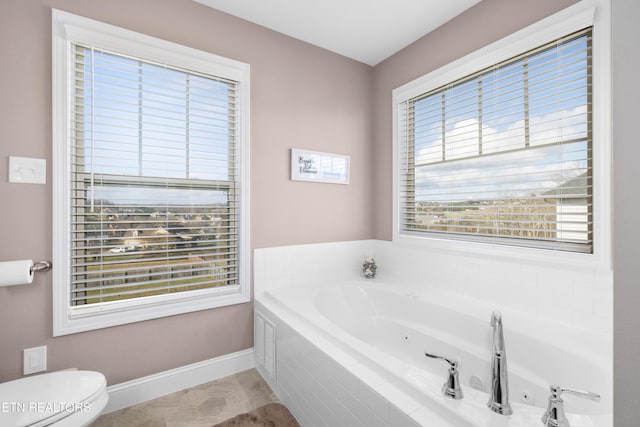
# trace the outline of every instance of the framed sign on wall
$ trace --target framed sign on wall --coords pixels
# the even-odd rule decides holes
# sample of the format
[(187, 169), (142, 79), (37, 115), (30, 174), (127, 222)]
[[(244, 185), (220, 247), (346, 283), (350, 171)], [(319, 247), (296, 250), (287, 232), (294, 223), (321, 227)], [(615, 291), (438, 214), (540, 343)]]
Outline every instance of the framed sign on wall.
[(312, 151), (303, 150), (291, 148), (291, 180), (341, 184), (349, 184), (349, 175), (350, 157), (348, 156)]

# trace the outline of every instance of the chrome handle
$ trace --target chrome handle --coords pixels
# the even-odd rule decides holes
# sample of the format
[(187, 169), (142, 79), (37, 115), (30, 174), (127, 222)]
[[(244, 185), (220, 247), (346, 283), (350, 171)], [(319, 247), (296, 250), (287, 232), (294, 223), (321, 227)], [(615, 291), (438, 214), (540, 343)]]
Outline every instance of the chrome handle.
[(551, 395), (550, 395), (547, 409), (541, 419), (542, 423), (547, 427), (571, 427), (565, 414), (564, 407), (564, 400), (560, 397), (562, 393), (568, 393), (580, 397), (595, 401), (600, 401), (600, 395), (592, 392), (579, 390), (570, 388), (563, 388), (557, 385), (552, 384), (550, 387)]
[(451, 398), (456, 399), (462, 399), (464, 396), (460, 385), (458, 373), (458, 365), (459, 363), (457, 359), (452, 359), (437, 355), (425, 352), (425, 356), (431, 358), (446, 361), (449, 365), (449, 374), (441, 390), (444, 395)]
[(451, 359), (441, 356), (428, 353), (425, 352), (425, 356), (435, 359), (437, 359), (445, 361), (450, 364), (450, 369), (452, 369), (457, 370), (458, 362), (456, 359)]
[(553, 398), (558, 399), (562, 393), (567, 393), (594, 401), (599, 401), (601, 397), (599, 394), (592, 392), (580, 390), (569, 388), (562, 388), (557, 385), (551, 385), (550, 390)]

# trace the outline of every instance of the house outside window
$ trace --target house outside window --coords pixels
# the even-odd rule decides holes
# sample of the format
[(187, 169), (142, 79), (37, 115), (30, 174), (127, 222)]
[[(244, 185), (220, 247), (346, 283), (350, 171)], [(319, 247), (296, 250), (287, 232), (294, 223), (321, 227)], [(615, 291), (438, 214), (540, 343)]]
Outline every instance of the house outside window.
[(248, 65), (54, 10), (54, 176), (55, 256), (57, 269), (54, 304), (54, 334), (63, 334), (249, 301), (248, 266), (248, 112), (249, 70)]

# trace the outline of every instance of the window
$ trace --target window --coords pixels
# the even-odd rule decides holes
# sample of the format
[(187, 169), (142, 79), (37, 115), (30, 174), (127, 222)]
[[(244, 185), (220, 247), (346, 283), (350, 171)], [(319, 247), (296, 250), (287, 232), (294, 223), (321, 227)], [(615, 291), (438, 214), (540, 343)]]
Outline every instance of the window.
[(398, 234), (408, 236), (417, 236), (584, 253), (593, 253), (593, 160), (592, 27), (587, 27), (498, 62), (434, 87), (432, 83), (396, 90), (395, 97), (396, 114), (397, 180), (396, 196)]
[(58, 104), (55, 181), (58, 191), (54, 207), (59, 223), (66, 223), (55, 236), (57, 263), (60, 272), (55, 287), (64, 290), (55, 303), (61, 332), (87, 329), (86, 322), (99, 327), (248, 301), (247, 252), (247, 154), (248, 68), (242, 64), (63, 13), (54, 13), (54, 36), (61, 48), (54, 52), (54, 65), (67, 84), (59, 88), (54, 101)]

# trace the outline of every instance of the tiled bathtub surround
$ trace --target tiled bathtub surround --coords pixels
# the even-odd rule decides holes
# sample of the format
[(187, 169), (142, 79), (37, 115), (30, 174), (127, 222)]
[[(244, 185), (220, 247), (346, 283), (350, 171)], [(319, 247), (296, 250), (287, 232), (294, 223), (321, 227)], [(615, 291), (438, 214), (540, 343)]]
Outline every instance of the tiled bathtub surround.
[[(439, 302), (446, 301), (448, 307), (463, 312), (471, 307), (502, 309), (509, 325), (548, 335), (555, 325), (570, 335), (573, 345), (599, 354), (598, 363), (606, 370), (611, 371), (611, 279), (590, 271), (563, 269), (558, 266), (541, 266), (530, 263), (515, 263), (504, 260), (429, 252), (418, 248), (400, 247), (389, 242), (375, 241), (354, 241), (349, 242), (260, 249), (254, 255), (256, 310), (271, 317), (277, 328), (276, 373), (270, 384), (304, 426), (342, 425), (401, 426), (407, 425), (466, 426), (465, 420), (449, 416), (440, 406), (430, 407), (372, 366), (358, 359), (358, 354), (344, 348), (300, 319), (313, 315), (311, 307), (280, 308), (274, 301), (272, 295), (294, 292), (284, 287), (324, 287), (355, 280), (372, 284), (361, 277), (362, 256), (374, 256), (378, 265), (377, 275), (373, 282), (390, 284), (400, 289), (402, 294)], [(594, 390), (604, 395), (605, 406), (594, 410), (608, 412), (611, 404), (611, 384), (605, 384)], [(535, 347), (530, 356), (539, 358), (546, 349)], [(539, 423), (538, 408), (531, 417), (533, 426)], [(566, 387), (579, 387), (579, 384), (561, 384)], [(546, 373), (535, 372), (548, 381)], [(611, 425), (606, 416), (602, 426)], [(539, 406), (544, 404), (544, 398), (539, 398)], [(443, 408), (452, 409), (448, 401)]]
[[(418, 401), (395, 388), (382, 377), (359, 363), (331, 343), (322, 339), (312, 332), (303, 330), (313, 336), (313, 340), (322, 344), (322, 351), (299, 332), (288, 326), (286, 314), (283, 319), (276, 316), (257, 301), (255, 310), (274, 321), (277, 329), (278, 355), (276, 382), (257, 365), (258, 371), (262, 374), (281, 400), (286, 405), (303, 427), (313, 426), (324, 427), (418, 427), (422, 425), (441, 426), (450, 425), (445, 419), (445, 413), (440, 416), (420, 410), (421, 405)], [(384, 384), (386, 395), (394, 395), (396, 406), (375, 390)]]
[(254, 253), (254, 272), (256, 297), (266, 290), (295, 285), (313, 286), (339, 280), (348, 280), (361, 278), (362, 257), (371, 256), (375, 258), (378, 268), (375, 280), (389, 282), (405, 287), (408, 291), (426, 294), (433, 292), (443, 292), (492, 302), (496, 309), (513, 309), (580, 328), (601, 332), (610, 336), (612, 332), (613, 283), (612, 273), (599, 271), (594, 268), (566, 268), (559, 264), (537, 264), (533, 262), (518, 262), (486, 256), (439, 253), (415, 247), (401, 246), (386, 241), (367, 240), (333, 243), (303, 245), (258, 249)]

